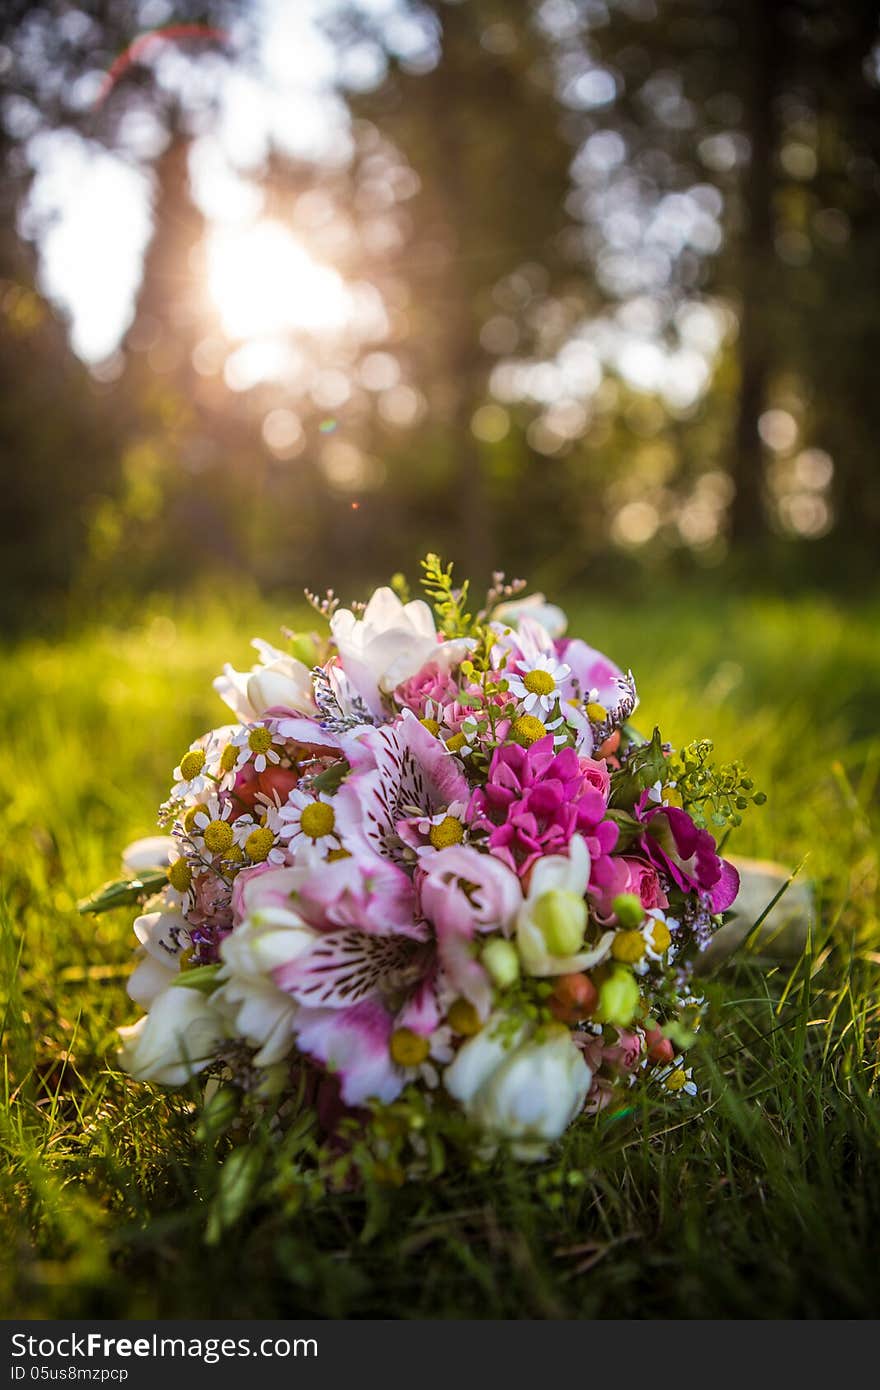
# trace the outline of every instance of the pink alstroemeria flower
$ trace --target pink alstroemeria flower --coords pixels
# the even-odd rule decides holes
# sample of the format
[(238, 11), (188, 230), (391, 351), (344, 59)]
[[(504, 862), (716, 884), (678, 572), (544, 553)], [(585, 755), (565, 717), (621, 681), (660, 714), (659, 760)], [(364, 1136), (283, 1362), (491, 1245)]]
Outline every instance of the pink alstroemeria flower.
[(406, 819), (432, 816), (454, 802), (468, 800), (470, 787), (457, 759), (413, 714), (406, 710), (396, 723), (371, 729), (362, 738), (361, 745), (375, 766), (352, 771), (335, 798), (336, 828), (346, 848), (363, 858), (372, 854), (396, 864), (408, 862), (399, 827)]
[[(490, 995), (487, 977), (471, 954), (470, 944), (477, 933), (492, 929), (509, 930), (522, 896), (515, 874), (491, 857), (461, 845), (435, 853), (419, 872), (418, 905), (392, 923), (401, 905), (395, 898), (371, 893), (380, 883), (384, 890), (398, 874), (412, 887), (403, 871), (372, 854), (313, 865), (303, 874), (293, 869), (287, 903), (315, 933), (310, 948), (272, 971), (273, 982), (299, 1005), (293, 1024), (300, 1049), (338, 1075), (343, 1102), (354, 1107), (372, 1098), (392, 1100), (407, 1082), (406, 1074), (392, 1059), (388, 1045), (395, 1029), (406, 1028), (428, 1038), (439, 1027), (444, 1005), (459, 995), (472, 999), (481, 1013), (487, 1012)], [(267, 874), (264, 892), (273, 887)]]
[(492, 990), (486, 970), (474, 957), (472, 944), (477, 934), (501, 928), (506, 936), (512, 932), (514, 920), (523, 900), (521, 887), (515, 874), (501, 861), (464, 844), (439, 850), (421, 862), (416, 876), (419, 904), (424, 918), (431, 922), (436, 937), (439, 961), (454, 993), (469, 999), (484, 1020), (492, 1007)]

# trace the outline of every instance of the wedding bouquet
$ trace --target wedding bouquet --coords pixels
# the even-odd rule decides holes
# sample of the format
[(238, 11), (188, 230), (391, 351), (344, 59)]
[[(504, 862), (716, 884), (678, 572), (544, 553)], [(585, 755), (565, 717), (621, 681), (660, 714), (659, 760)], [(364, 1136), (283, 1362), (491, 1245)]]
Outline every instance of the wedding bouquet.
[(324, 1132), (332, 1134), (343, 1116), (360, 1122), (411, 1095), (428, 1117), (458, 1109), (486, 1148), (507, 1140), (520, 1157), (538, 1156), (580, 1115), (593, 1115), (636, 1083), (691, 1095), (697, 1090), (684, 1054), (704, 1009), (691, 970), (738, 893), (737, 872), (720, 857), (713, 832), (738, 821), (748, 802), (761, 800), (738, 764), (715, 767), (707, 741), (674, 753), (657, 731), (645, 739), (630, 722), (638, 701), (633, 676), (578, 638), (567, 637), (564, 613), (499, 574), (478, 613), (435, 555), (423, 562), (424, 599), (411, 600), (402, 576), (351, 611), (308, 595), (329, 629), (324, 636), (287, 634), (286, 652), (256, 640), (259, 662), (247, 673), (229, 667), (214, 683), (233, 719), (196, 739), (181, 757), (159, 822), (169, 834), (136, 842), (123, 857), (129, 875), (82, 905), (87, 912), (138, 901), (143, 909), (133, 926), (140, 947), (128, 994), (148, 1012), (122, 1034), (121, 1065), (138, 1080), (180, 1087), (199, 1073), (241, 1089), (280, 1115), (293, 1094), (306, 1097)]

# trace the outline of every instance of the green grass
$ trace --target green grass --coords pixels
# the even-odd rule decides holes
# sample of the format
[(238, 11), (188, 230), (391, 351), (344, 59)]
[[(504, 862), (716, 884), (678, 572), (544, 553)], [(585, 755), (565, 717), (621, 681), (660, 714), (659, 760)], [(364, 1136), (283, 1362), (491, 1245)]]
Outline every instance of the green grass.
[(847, 611), (825, 600), (728, 600), (696, 593), (667, 604), (651, 600), (627, 611), (582, 602), (572, 627), (635, 668), (642, 694), (641, 724), (657, 720), (672, 741), (711, 735), (722, 758), (743, 757), (770, 798), (735, 835), (731, 848), (805, 865), (818, 893), (818, 923), (809, 954), (793, 968), (741, 962), (712, 985), (712, 1022), (696, 1052), (699, 1098), (579, 1125), (548, 1167), (454, 1165), (431, 1184), (348, 1192), (301, 1204), (290, 1152), (264, 1136), (268, 1159), (240, 1221), (209, 1247), (206, 1228), (226, 1147), (198, 1141), (191, 1098), (136, 1085), (113, 1067), (114, 1028), (135, 1016), (123, 989), (132, 945), (129, 913), (81, 919), (74, 901), (116, 871), (120, 846), (150, 830), (176, 756), (219, 712), (209, 681), (225, 659), (244, 665), (251, 632), (271, 637), (287, 614), (264, 607), (155, 606), (134, 631), (98, 626), (54, 643), (32, 640), (4, 653), (0, 682), (4, 992), (0, 1001), (5, 1053), (0, 1306), (6, 1315), (55, 1316), (746, 1316), (877, 1316), (880, 1311), (880, 1112), (876, 1097), (880, 939), (877, 919), (880, 662), (877, 601)]

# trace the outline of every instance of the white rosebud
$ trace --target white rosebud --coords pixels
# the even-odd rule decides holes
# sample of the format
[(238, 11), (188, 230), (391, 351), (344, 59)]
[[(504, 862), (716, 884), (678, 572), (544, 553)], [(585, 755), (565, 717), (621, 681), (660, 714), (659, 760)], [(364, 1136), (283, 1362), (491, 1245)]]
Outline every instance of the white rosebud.
[(174, 1086), (182, 1085), (211, 1063), (227, 1034), (221, 1014), (212, 1001), (198, 989), (173, 984), (155, 998), (150, 1012), (133, 1025), (118, 1030), (123, 1044), (119, 1054), (120, 1065), (136, 1079)]
[(587, 919), (584, 897), (590, 877), (590, 854), (583, 837), (575, 836), (570, 842), (568, 856), (547, 856), (536, 863), (530, 876), (528, 896), (520, 909), (517, 919), (516, 943), (525, 972), (538, 978), (577, 973), (590, 969), (605, 959), (609, 953), (615, 933), (605, 932), (595, 946), (582, 950), (567, 950), (582, 943)]
[(293, 1023), (297, 1009), (295, 1001), (275, 984), (272, 972), (310, 950), (318, 934), (299, 919), (292, 909), (268, 906), (256, 911), (224, 939), (219, 950), (223, 963), (219, 977), (223, 984), (217, 995), (218, 1002), (229, 1008), (235, 1019), (236, 1032), (259, 1050), (254, 1059), (259, 1067), (271, 1066), (287, 1054), (293, 1043)]
[(490, 1139), (512, 1139), (515, 1156), (527, 1159), (543, 1157), (548, 1142), (558, 1139), (583, 1107), (593, 1076), (567, 1028), (554, 1024), (529, 1035), (524, 1027), (509, 1035), (495, 1014), (482, 1031), (463, 1045), (443, 1076), (446, 1088)]
[(241, 722), (250, 723), (260, 719), (269, 708), (278, 708), (312, 716), (316, 711), (311, 673), (304, 663), (258, 639), (252, 645), (260, 651), (261, 662), (249, 672), (240, 672), (228, 664), (224, 667), (224, 674), (213, 681), (214, 688)]

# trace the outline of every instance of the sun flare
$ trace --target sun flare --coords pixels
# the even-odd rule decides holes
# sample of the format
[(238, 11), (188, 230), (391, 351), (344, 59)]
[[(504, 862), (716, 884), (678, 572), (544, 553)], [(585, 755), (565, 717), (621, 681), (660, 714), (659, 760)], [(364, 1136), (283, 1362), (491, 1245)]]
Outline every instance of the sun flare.
[(341, 276), (333, 269), (317, 262), (283, 225), (273, 220), (263, 220), (243, 229), (220, 229), (213, 233), (208, 244), (208, 286), (226, 334), (233, 339), (263, 338), (298, 331), (323, 336), (340, 331), (352, 315), (351, 296)]

